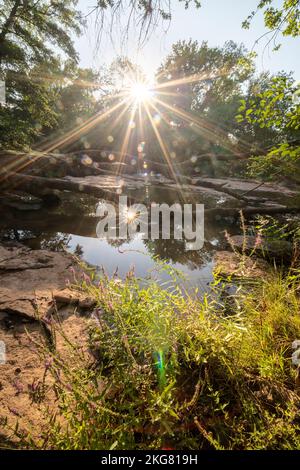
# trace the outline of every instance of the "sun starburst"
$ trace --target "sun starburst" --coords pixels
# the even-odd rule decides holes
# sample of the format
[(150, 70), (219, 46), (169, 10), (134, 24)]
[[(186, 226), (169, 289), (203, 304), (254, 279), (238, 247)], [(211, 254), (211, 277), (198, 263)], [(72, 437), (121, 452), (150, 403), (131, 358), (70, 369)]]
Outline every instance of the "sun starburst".
[(153, 96), (155, 94), (154, 93), (150, 86), (143, 82), (136, 81), (131, 84), (129, 89), (129, 93), (132, 99), (136, 102), (140, 103), (149, 102)]
[[(130, 74), (120, 81), (121, 85), (118, 92), (113, 95), (109, 95), (103, 98), (106, 105), (104, 109), (74, 127), (63, 135), (47, 140), (37, 148), (37, 157), (45, 155), (71, 144), (80, 139), (100, 123), (109, 122), (109, 130), (117, 132), (117, 125), (124, 121), (124, 134), (120, 152), (120, 164), (116, 171), (119, 175), (125, 157), (128, 153), (128, 147), (135, 142), (132, 137), (137, 131), (141, 141), (145, 141), (145, 131), (148, 125), (152, 130), (162, 152), (162, 157), (172, 179), (177, 180), (177, 176), (171, 156), (173, 152), (169, 148), (167, 141), (166, 126), (173, 127), (174, 120), (167, 115), (174, 116), (182, 122), (184, 127), (189, 126), (195, 133), (212, 142), (221, 142), (224, 148), (236, 155), (240, 150), (238, 146), (245, 143), (240, 140), (238, 144), (233, 142), (228, 136), (228, 131), (203, 116), (196, 115), (192, 111), (188, 111), (173, 103), (173, 98), (182, 97), (179, 86), (205, 81), (209, 79), (216, 78), (204, 73), (187, 77), (163, 80), (159, 77), (160, 81), (154, 84), (146, 77), (139, 73), (138, 75)], [(14, 170), (19, 170), (28, 164), (27, 158), (19, 158), (12, 166)], [(219, 75), (226, 74), (226, 70), (219, 71)], [(143, 158), (144, 152), (139, 152), (139, 158)], [(82, 82), (77, 86), (88, 86)], [(95, 86), (89, 83), (89, 87)]]

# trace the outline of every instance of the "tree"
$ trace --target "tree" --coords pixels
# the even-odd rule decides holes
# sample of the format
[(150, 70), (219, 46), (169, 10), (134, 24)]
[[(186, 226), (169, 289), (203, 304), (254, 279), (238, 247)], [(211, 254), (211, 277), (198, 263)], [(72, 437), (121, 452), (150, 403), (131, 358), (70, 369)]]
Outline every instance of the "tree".
[(253, 11), (243, 23), (243, 27), (247, 29), (249, 28), (252, 20), (260, 10), (263, 12), (265, 26), (268, 30), (267, 35), (271, 36), (268, 43), (274, 41), (275, 49), (279, 49), (280, 44), (276, 45), (276, 37), (281, 33), (285, 36), (297, 37), (300, 33), (300, 4), (299, 0), (283, 0), (280, 7), (278, 6), (274, 6), (275, 2), (274, 0), (260, 0), (257, 6), (257, 10)]
[(57, 55), (52, 46), (56, 46), (60, 50), (75, 61), (77, 60), (77, 55), (70, 37), (70, 32), (80, 33), (81, 18), (79, 13), (75, 8), (77, 0), (58, 0), (54, 1), (46, 0), (37, 1), (33, 0), (6, 0), (4, 4), (0, 8), (0, 62), (2, 66), (10, 68), (13, 66), (17, 67), (26, 66), (29, 64), (36, 64), (56, 62)]
[(263, 129), (271, 129), (274, 133), (274, 140), (271, 149), (264, 155), (259, 155), (253, 158), (250, 170), (253, 175), (261, 175), (270, 177), (286, 175), (300, 181), (300, 88), (295, 82), (291, 74), (285, 74), (283, 73), (270, 79), (268, 87), (256, 94), (255, 97), (242, 101), (239, 109), (240, 113), (237, 117), (238, 121), (244, 120), (249, 123), (258, 125)]
[[(260, 175), (272, 177), (284, 175), (299, 182), (300, 178), (300, 111), (299, 88), (296, 84), (291, 74), (280, 74), (276, 77), (272, 77), (267, 88), (257, 94), (255, 98), (241, 101), (240, 114), (236, 117), (239, 122), (245, 121), (258, 126), (262, 129), (271, 129), (275, 135), (272, 148), (264, 154), (257, 153), (250, 166), (251, 175)], [(268, 44), (273, 40), (276, 50), (281, 46), (276, 44), (276, 38), (280, 32), (285, 36), (298, 37), (300, 33), (300, 0), (284, 0), (280, 7), (274, 7), (274, 0), (261, 0), (258, 4), (257, 10), (252, 12), (243, 24), (244, 28), (249, 28), (253, 18), (259, 10), (263, 11), (265, 24), (268, 30), (266, 35), (271, 35)]]
[[(128, 34), (130, 27), (138, 25), (139, 33), (138, 41), (143, 42), (148, 38), (152, 30), (156, 28), (161, 22), (172, 20), (172, 9), (170, 0), (97, 0), (97, 4), (89, 14), (96, 12), (96, 21), (100, 27), (99, 36), (100, 37), (103, 25), (110, 23), (110, 30), (112, 34), (115, 27), (120, 28), (120, 22), (125, 28), (124, 35)], [(187, 10), (191, 4), (197, 8), (200, 8), (201, 4), (200, 0), (178, 0), (179, 3), (183, 3)]]
[[(247, 154), (249, 146), (253, 144), (253, 136), (241, 125), (235, 119), (241, 98), (245, 96), (245, 91), (254, 75), (254, 67), (252, 56), (248, 54), (244, 47), (229, 41), (222, 47), (209, 48), (206, 42), (200, 44), (196, 41), (180, 41), (173, 45), (171, 53), (163, 63), (158, 72), (158, 96), (161, 102), (160, 108), (167, 117), (162, 124), (163, 133), (167, 136), (171, 153), (177, 153), (177, 161), (186, 161), (186, 166), (181, 170), (205, 172), (204, 156), (208, 160), (212, 171), (216, 169), (219, 173), (229, 170), (224, 161), (220, 164), (217, 159), (230, 155), (234, 157)], [(249, 137), (251, 142), (242, 142)], [(169, 126), (164, 125), (167, 119)], [(163, 102), (168, 105), (163, 107)]]

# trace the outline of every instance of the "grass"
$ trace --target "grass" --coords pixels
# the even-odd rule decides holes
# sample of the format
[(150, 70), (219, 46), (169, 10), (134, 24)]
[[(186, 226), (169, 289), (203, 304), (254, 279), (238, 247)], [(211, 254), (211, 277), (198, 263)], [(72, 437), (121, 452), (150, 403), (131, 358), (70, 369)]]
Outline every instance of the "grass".
[(273, 276), (248, 289), (241, 287), (230, 304), (231, 310), (223, 304), (220, 286), (212, 299), (207, 296), (201, 299), (183, 296), (179, 288), (167, 291), (154, 282), (142, 287), (132, 275), (124, 281), (104, 277), (96, 284), (87, 277), (72, 287), (77, 290), (83, 291), (97, 300), (97, 306), (89, 325), (89, 347), (93, 354), (93, 361), (84, 354), (82, 347), (69, 344), (71, 360), (67, 362), (57, 353), (51, 352), (41, 345), (40, 352), (47, 361), (47, 374), (52, 374), (58, 405), (48, 419), (46, 430), (37, 438), (26, 438), (22, 445), (44, 449), (157, 449), (161, 448), (192, 449), (300, 449), (300, 434), (298, 372), (291, 360), (293, 340), (300, 339), (299, 273), (295, 271), (284, 274), (274, 271)]

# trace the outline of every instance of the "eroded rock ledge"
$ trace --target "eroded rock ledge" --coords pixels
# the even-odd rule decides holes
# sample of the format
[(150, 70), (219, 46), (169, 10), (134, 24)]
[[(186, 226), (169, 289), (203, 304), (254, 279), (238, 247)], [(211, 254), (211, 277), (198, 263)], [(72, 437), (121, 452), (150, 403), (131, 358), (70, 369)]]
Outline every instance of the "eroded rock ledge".
[[(48, 394), (43, 405), (33, 398), (32, 389), (40, 384), (45, 371), (45, 365), (37, 353), (35, 343), (47, 342), (49, 338), (47, 332), (47, 322), (54, 314), (58, 316), (63, 326), (64, 335), (73, 341), (86, 347), (86, 335), (88, 313), (92, 312), (94, 304), (89, 298), (65, 286), (74, 280), (74, 274), (80, 277), (80, 271), (72, 255), (65, 253), (50, 252), (42, 250), (32, 250), (20, 244), (14, 242), (0, 245), (0, 340), (5, 344), (6, 354), (6, 363), (0, 363), (0, 445), (14, 446), (8, 427), (2, 426), (6, 418), (11, 428), (18, 422), (21, 429), (31, 430), (36, 434), (42, 429), (44, 421), (45, 404), (53, 404), (55, 397)], [(64, 336), (57, 334), (55, 341), (55, 346), (62, 356), (68, 354)]]

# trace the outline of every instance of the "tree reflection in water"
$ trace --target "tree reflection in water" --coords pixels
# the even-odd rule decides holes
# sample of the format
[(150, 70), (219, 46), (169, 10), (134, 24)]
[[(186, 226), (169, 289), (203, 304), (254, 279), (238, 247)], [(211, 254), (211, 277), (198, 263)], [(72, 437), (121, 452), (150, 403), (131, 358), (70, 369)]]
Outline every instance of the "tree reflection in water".
[[(49, 249), (55, 251), (70, 249), (70, 243), (73, 236), (79, 236), (81, 242), (72, 248), (74, 253), (85, 261), (85, 252), (91, 240), (96, 238), (96, 228), (98, 219), (95, 217), (96, 207), (99, 201), (93, 197), (69, 193), (64, 193), (61, 205), (56, 208), (36, 211), (2, 211), (0, 222), (1, 238), (18, 239), (34, 249)], [(191, 271), (196, 271), (211, 261), (215, 250), (224, 249), (225, 243), (223, 232), (228, 226), (228, 221), (205, 221), (205, 242), (202, 250), (186, 250), (186, 239), (178, 240), (172, 237), (173, 227), (171, 218), (171, 237), (168, 241), (163, 239), (153, 240), (143, 240), (144, 250), (151, 259), (157, 258), (172, 265), (181, 264)], [(145, 188), (128, 194), (128, 205), (132, 204), (131, 197), (150, 208), (151, 202), (170, 204), (179, 203), (204, 203), (206, 207), (216, 207), (216, 197), (209, 194), (187, 193), (183, 194), (173, 189), (145, 186)], [(122, 253), (121, 247), (125, 244), (127, 250), (129, 240), (106, 240), (108, 245), (116, 248), (113, 255), (117, 266)], [(240, 229), (231, 227), (231, 233)], [(137, 233), (135, 238), (140, 237)]]

